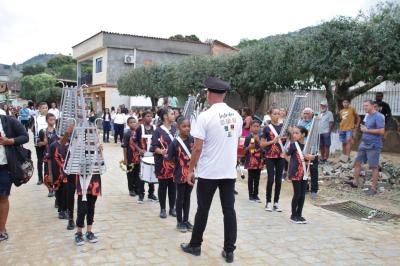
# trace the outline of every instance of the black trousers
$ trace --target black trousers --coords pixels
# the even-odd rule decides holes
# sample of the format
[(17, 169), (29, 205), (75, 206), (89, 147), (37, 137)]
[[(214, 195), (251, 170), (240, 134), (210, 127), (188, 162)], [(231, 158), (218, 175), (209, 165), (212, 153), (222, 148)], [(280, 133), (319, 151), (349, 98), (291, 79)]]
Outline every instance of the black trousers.
[(128, 189), (130, 192), (133, 191), (137, 194), (139, 194), (140, 185), (140, 181), (141, 181), (139, 176), (140, 172), (140, 164), (135, 164), (133, 168), (129, 166), (127, 167), (128, 173), (127, 171)]
[[(142, 196), (146, 195), (145, 194), (145, 183), (147, 182), (145, 182), (141, 180), (140, 179), (139, 186), (140, 186), (139, 189), (139, 194)], [(155, 191), (155, 187), (153, 183), (149, 183), (148, 185), (149, 187), (148, 191), (148, 195), (153, 195)]]
[(114, 124), (115, 133), (114, 135), (114, 139), (115, 143), (117, 143), (118, 137), (119, 136), (121, 144), (123, 142), (124, 126), (124, 124)]
[(261, 169), (248, 169), (248, 184), (249, 198), (256, 197), (258, 196), (259, 182), (260, 181)]
[(272, 189), (275, 182), (274, 204), (275, 203), (279, 202), (282, 181), (282, 177), (284, 166), (284, 159), (282, 158), (267, 158), (266, 160), (267, 172), (268, 176), (267, 185), (266, 192), (267, 190), (266, 197), (267, 202), (271, 202), (272, 194)]
[(76, 189), (76, 175), (67, 175), (67, 188), (66, 199), (66, 203), (67, 207), (68, 215), (69, 220), (73, 220), (74, 214), (75, 193)]
[(319, 161), (317, 155), (314, 160), (313, 160), (311, 165), (310, 166), (311, 185), (311, 192), (313, 192), (317, 193), (319, 188), (318, 179), (319, 179), (318, 168)]
[(186, 183), (178, 183), (176, 184), (177, 188), (176, 211), (177, 217), (177, 221), (178, 223), (187, 222), (189, 218), (190, 204), (190, 199), (193, 186), (189, 185)]
[(167, 189), (168, 191), (169, 206), (171, 211), (175, 206), (176, 194), (176, 188), (175, 183), (174, 183), (172, 178), (168, 179), (159, 179), (158, 188), (158, 194), (160, 206), (161, 209), (166, 209), (166, 203)]
[(22, 125), (24, 126), (27, 132), (28, 132), (29, 126), (29, 122), (30, 124), (29, 120), (21, 120)]
[(67, 210), (67, 188), (68, 184), (66, 183), (61, 183), (57, 191), (55, 192), (56, 200), (58, 207), (58, 212), (68, 211)]
[(38, 181), (42, 181), (43, 183), (43, 169), (44, 165), (43, 161), (44, 157), (44, 148), (40, 147), (35, 147), (36, 151), (37, 159), (37, 167), (38, 177)]
[(82, 195), (78, 196), (78, 200), (77, 217), (76, 223), (77, 227), (82, 228), (84, 227), (84, 221), (86, 216), (87, 225), (92, 225), (94, 220), (95, 209), (95, 205), (97, 198), (97, 196), (93, 196), (88, 194), (87, 197), (87, 201), (82, 201)]
[(224, 250), (227, 252), (232, 252), (236, 249), (235, 245), (237, 237), (237, 226), (236, 215), (234, 207), (235, 199), (234, 193), (235, 179), (218, 179), (214, 180), (199, 178), (197, 186), (197, 200), (198, 206), (195, 218), (194, 226), (190, 243), (193, 247), (200, 246), (203, 240), (203, 234), (207, 224), (208, 216), (213, 197), (217, 188), (219, 189), (220, 198), (224, 217)]
[(293, 187), (293, 192), (294, 192), (291, 205), (292, 212), (292, 216), (299, 217), (301, 217), (305, 199), (305, 196), (307, 188), (307, 180), (302, 180), (298, 181), (292, 181)]

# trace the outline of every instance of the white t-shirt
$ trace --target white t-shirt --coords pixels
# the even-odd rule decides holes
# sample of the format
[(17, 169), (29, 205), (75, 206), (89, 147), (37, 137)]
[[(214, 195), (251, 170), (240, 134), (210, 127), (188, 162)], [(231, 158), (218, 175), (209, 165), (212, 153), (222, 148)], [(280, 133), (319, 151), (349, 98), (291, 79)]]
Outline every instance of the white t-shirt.
[[(0, 165), (6, 165), (8, 163), (7, 159), (4, 145), (0, 145)], [(4, 130), (3, 128), (1, 120), (0, 123), (0, 130), (1, 136), (3, 136), (4, 138), (5, 134)]]
[(56, 108), (52, 108), (48, 110), (48, 113), (50, 113), (54, 115), (57, 120), (59, 119), (60, 115), (60, 113), (58, 109)]
[(116, 113), (114, 119), (114, 123), (117, 124), (124, 124), (126, 123), (126, 119), (128, 119), (124, 116), (126, 115), (122, 113)]
[(207, 111), (200, 114), (192, 128), (191, 135), (195, 138), (204, 140), (203, 148), (197, 167), (196, 172), (198, 177), (206, 179), (235, 179), (237, 175), (236, 170), (237, 158), (238, 140), (242, 133), (243, 119), (237, 112), (224, 103), (213, 104)]

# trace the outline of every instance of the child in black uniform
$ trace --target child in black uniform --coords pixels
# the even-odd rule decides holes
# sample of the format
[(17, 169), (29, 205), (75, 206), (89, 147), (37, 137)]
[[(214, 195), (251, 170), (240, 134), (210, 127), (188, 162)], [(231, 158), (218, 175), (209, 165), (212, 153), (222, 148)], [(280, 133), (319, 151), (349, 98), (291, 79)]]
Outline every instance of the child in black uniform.
[(139, 150), (138, 146), (136, 142), (136, 132), (137, 122), (134, 117), (129, 117), (127, 122), (129, 129), (124, 135), (122, 144), (124, 159), (124, 165), (126, 165), (129, 194), (130, 196), (135, 197), (139, 194), (140, 178), (139, 179), (140, 167), (140, 163)]
[(294, 192), (291, 205), (291, 209), (292, 213), (290, 218), (292, 222), (299, 224), (303, 224), (307, 223), (306, 219), (302, 216), (302, 212), (304, 204), (306, 191), (307, 187), (307, 180), (304, 180), (304, 176), (309, 176), (309, 173), (306, 173), (307, 169), (308, 162), (314, 160), (315, 156), (307, 154), (303, 156), (302, 151), (305, 144), (305, 136), (307, 138), (308, 130), (303, 127), (294, 127), (291, 133), (292, 138), (293, 142), (290, 144), (288, 149), (286, 153), (286, 158), (288, 161), (290, 155), (290, 160), (289, 164), (288, 175), (289, 178), (292, 182)]
[(189, 221), (190, 197), (193, 186), (188, 184), (187, 181), (188, 170), (190, 162), (192, 148), (194, 143), (194, 138), (190, 134), (190, 120), (183, 117), (178, 117), (177, 122), (179, 131), (179, 135), (170, 145), (168, 149), (168, 160), (173, 161), (175, 165), (174, 175), (174, 179), (177, 189), (176, 207), (177, 223), (177, 230), (184, 232), (191, 231), (193, 227)]

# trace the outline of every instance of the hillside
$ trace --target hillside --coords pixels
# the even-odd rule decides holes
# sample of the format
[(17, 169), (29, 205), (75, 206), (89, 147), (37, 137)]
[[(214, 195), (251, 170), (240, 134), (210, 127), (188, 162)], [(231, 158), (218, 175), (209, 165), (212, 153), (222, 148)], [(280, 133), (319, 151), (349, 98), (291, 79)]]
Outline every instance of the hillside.
[(48, 54), (44, 53), (46, 54), (40, 54), (33, 57), (27, 60), (21, 64), (17, 65), (21, 67), (28, 65), (41, 64), (45, 65), (49, 59), (50, 59), (58, 55), (59, 54)]

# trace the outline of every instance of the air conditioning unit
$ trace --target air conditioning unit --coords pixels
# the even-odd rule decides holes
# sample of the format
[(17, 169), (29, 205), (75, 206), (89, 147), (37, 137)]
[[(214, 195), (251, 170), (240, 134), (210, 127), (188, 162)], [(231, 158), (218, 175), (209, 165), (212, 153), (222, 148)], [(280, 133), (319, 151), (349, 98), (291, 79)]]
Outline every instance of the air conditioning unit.
[(125, 55), (124, 59), (124, 63), (129, 64), (134, 64), (136, 60), (136, 59), (135, 55)]

